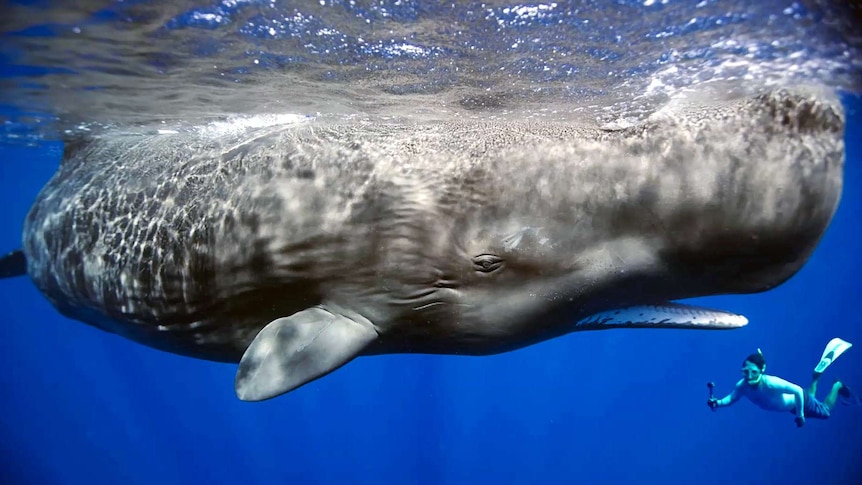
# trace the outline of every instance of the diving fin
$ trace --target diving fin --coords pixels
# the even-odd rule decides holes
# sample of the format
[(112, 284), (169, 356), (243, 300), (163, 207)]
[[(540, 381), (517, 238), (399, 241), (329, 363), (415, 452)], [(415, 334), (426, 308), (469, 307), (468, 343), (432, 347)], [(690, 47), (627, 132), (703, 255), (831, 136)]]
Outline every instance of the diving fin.
[(593, 330), (613, 328), (680, 328), (703, 329), (726, 329), (739, 328), (747, 325), (748, 321), (744, 316), (718, 310), (674, 303), (663, 303), (665, 304), (635, 306), (611, 310), (594, 314), (577, 322), (575, 326), (577, 330)]
[(244, 401), (259, 401), (269, 399), (288, 392), (337, 369), (356, 357), (367, 345), (377, 339), (378, 335), (372, 324), (361, 316), (355, 315), (348, 317), (342, 313), (319, 306), (306, 309), (290, 316), (274, 320), (265, 326), (254, 339), (242, 357), (235, 377), (235, 391), (238, 398)]
[(827, 345), (824, 350), (821, 359), (815, 368), (814, 373), (819, 374), (821, 373), (842, 354), (852, 346), (852, 344), (839, 338), (833, 338)]
[(27, 264), (26, 257), (22, 250), (19, 249), (9, 253), (0, 257), (0, 279), (13, 277), (22, 276), (27, 274)]
[(858, 406), (862, 405), (862, 399), (857, 395), (847, 386), (842, 383), (842, 387), (839, 389), (838, 394), (840, 400), (843, 405), (848, 406)]

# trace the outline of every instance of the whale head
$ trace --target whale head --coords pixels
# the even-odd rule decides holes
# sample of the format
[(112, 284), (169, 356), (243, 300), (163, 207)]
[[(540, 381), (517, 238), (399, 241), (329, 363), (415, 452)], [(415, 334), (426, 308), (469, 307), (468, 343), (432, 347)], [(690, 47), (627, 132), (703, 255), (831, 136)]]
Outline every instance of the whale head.
[[(711, 295), (762, 292), (781, 284), (802, 268), (826, 230), (839, 202), (842, 185), (844, 117), (839, 103), (832, 98), (779, 90), (753, 98), (686, 106), (659, 112), (640, 126), (616, 131), (591, 131), (585, 128), (503, 125), (495, 128), (495, 139), (518, 139), (520, 143), (500, 146), (485, 165), (469, 165), (450, 192), (466, 195), (451, 202), (423, 245), (424, 252), (433, 253), (435, 298), (426, 298), (417, 321), (436, 321), (435, 332), (420, 324), (394, 328), (380, 339), (381, 349), (472, 354), (505, 351), (576, 330), (628, 327), (735, 328), (748, 322), (742, 316), (668, 303), (674, 300)], [(637, 311), (619, 312), (637, 305)]]

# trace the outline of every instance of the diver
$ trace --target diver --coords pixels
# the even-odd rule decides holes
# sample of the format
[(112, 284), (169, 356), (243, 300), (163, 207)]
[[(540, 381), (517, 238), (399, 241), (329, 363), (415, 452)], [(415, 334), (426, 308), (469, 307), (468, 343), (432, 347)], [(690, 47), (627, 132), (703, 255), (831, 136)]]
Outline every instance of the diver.
[(835, 359), (853, 345), (839, 338), (835, 338), (828, 343), (818, 364), (815, 368), (812, 381), (808, 389), (804, 391), (800, 386), (779, 377), (765, 374), (766, 364), (763, 354), (759, 349), (744, 360), (742, 368), (743, 378), (738, 381), (733, 391), (723, 398), (717, 399), (712, 395), (713, 383), (707, 383), (711, 393), (707, 403), (712, 410), (733, 404), (742, 397), (746, 397), (757, 406), (768, 411), (789, 412), (794, 413), (797, 427), (803, 427), (806, 418), (828, 419), (839, 397), (845, 405), (858, 405), (862, 403), (858, 397), (854, 395), (846, 385), (836, 380), (823, 402), (817, 400), (815, 396), (818, 382), (823, 372)]

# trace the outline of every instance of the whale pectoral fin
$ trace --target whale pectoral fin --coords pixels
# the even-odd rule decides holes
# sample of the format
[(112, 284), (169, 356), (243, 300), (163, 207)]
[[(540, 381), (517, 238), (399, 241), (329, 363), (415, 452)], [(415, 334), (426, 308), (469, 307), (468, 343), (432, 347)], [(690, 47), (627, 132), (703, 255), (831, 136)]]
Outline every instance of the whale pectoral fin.
[(286, 393), (335, 370), (353, 359), (378, 336), (370, 322), (360, 318), (354, 319), (321, 307), (314, 307), (299, 312), (291, 316), (277, 319), (266, 325), (253, 340), (240, 361), (235, 381), (235, 391), (238, 398), (244, 401), (261, 401)]
[(664, 304), (635, 306), (606, 311), (594, 314), (577, 322), (574, 330), (593, 330), (615, 328), (680, 328), (703, 329), (728, 329), (739, 328), (747, 325), (748, 321), (744, 316), (728, 312), (695, 306), (671, 303)]

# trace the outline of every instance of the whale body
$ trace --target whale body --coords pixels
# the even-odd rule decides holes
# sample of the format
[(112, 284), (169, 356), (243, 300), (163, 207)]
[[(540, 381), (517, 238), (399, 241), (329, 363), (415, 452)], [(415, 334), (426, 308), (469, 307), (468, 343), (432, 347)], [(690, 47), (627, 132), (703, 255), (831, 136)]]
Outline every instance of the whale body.
[(672, 302), (695, 296), (768, 291), (794, 275), (809, 258), (838, 207), (842, 187), (844, 114), (836, 99), (815, 91), (779, 89), (749, 98), (696, 103), (662, 110), (636, 126), (614, 129), (558, 123), (495, 121), (314, 120), (213, 134), (205, 130), (153, 135), (110, 134), (67, 143), (62, 164), (37, 197), (24, 223), (22, 248), (0, 260), (0, 276), (27, 275), (62, 314), (158, 349), (202, 359), (239, 363), (235, 384), (238, 398), (255, 401), (280, 395), (337, 369), (358, 356), (388, 353), (492, 354), (516, 349), (579, 330), (637, 327), (723, 329), (746, 325), (744, 316)]

